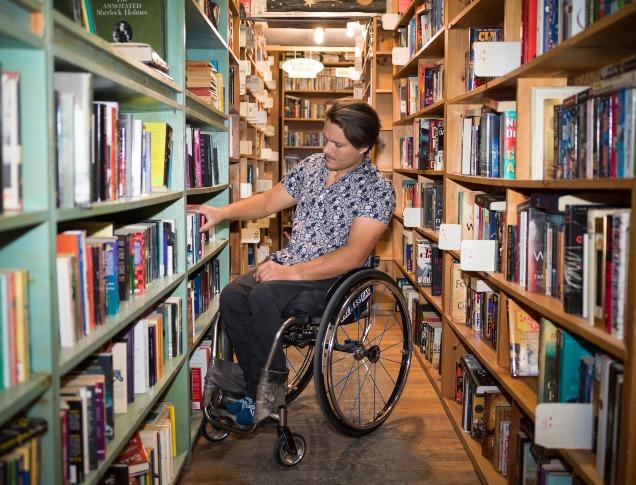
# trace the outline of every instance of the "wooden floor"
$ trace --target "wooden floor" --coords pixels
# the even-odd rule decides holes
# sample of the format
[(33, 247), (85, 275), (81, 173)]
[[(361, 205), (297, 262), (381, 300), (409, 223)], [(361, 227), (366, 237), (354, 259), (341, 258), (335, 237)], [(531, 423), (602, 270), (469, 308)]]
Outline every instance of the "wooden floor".
[(414, 356), (405, 391), (394, 413), (382, 427), (364, 438), (346, 438), (332, 431), (325, 423), (315, 400), (313, 382), (309, 385), (302, 396), (291, 404), (289, 423), (292, 431), (301, 433), (307, 441), (307, 454), (300, 464), (292, 468), (280, 467), (273, 458), (273, 446), (276, 435), (275, 430), (263, 430), (244, 438), (228, 437), (224, 442), (213, 444), (201, 437), (194, 450), (192, 465), (183, 473), (179, 483), (196, 485), (219, 483), (245, 484), (256, 483), (315, 483), (352, 484), (358, 481), (374, 484), (400, 483), (425, 484), (478, 484), (479, 480), (434, 391)]

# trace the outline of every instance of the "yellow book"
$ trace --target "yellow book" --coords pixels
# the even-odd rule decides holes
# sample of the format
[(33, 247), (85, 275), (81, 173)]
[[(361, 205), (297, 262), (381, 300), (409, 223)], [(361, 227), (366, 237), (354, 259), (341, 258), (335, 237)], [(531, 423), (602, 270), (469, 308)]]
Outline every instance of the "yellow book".
[(217, 109), (221, 111), (224, 111), (224, 91), (223, 74), (219, 72), (217, 74), (216, 72), (217, 80), (217, 94), (218, 104)]
[(151, 188), (167, 188), (167, 173), (169, 160), (168, 157), (169, 153), (167, 153), (171, 129), (167, 123), (163, 122), (144, 122), (144, 129), (150, 132), (151, 140), (150, 138), (151, 149), (150, 153), (151, 163)]
[(167, 404), (169, 415), (170, 424), (172, 432), (173, 439), (172, 440), (172, 451), (173, 457), (177, 457), (176, 440), (176, 413), (174, 404), (168, 402)]

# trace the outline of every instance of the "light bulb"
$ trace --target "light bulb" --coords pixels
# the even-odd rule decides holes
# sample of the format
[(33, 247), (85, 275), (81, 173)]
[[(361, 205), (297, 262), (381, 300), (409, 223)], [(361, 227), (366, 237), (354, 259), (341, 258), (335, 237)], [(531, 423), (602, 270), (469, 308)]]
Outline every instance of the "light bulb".
[(315, 29), (314, 34), (314, 39), (315, 43), (320, 44), (324, 43), (324, 29), (321, 27), (319, 27)]

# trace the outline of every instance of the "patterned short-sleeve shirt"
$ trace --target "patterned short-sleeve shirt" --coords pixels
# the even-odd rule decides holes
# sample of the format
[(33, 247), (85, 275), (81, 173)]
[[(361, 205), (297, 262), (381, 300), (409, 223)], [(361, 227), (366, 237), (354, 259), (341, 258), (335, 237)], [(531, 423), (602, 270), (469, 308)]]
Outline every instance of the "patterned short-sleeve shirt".
[(382, 176), (367, 156), (361, 165), (334, 183), (327, 187), (326, 182), (329, 170), (325, 167), (325, 155), (321, 153), (308, 156), (283, 178), (282, 185), (297, 201), (290, 242), (282, 249), (272, 255), (272, 259), (282, 264), (291, 265), (313, 260), (344, 246), (347, 242), (354, 218), (361, 217), (375, 219), (389, 225), (395, 206), (396, 198), (392, 183)]

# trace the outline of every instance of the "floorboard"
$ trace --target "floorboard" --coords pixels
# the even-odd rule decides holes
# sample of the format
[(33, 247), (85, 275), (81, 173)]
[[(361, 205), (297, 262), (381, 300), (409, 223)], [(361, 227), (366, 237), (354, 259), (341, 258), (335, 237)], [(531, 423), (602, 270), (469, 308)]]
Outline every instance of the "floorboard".
[(313, 382), (290, 407), (289, 423), (292, 430), (303, 435), (307, 443), (307, 454), (300, 464), (292, 468), (283, 468), (276, 463), (273, 456), (273, 446), (276, 435), (275, 430), (263, 430), (243, 438), (229, 437), (221, 443), (211, 444), (201, 437), (193, 452), (193, 459), (189, 469), (185, 470), (179, 482), (184, 485), (219, 484), (223, 483), (242, 484), (262, 483), (351, 484), (361, 480), (370, 484), (444, 484), (463, 485), (478, 484), (479, 480), (432, 387), (416, 361), (413, 361), (405, 391), (394, 413), (380, 429), (363, 438), (350, 438), (342, 436), (331, 430), (324, 421), (315, 399)]

